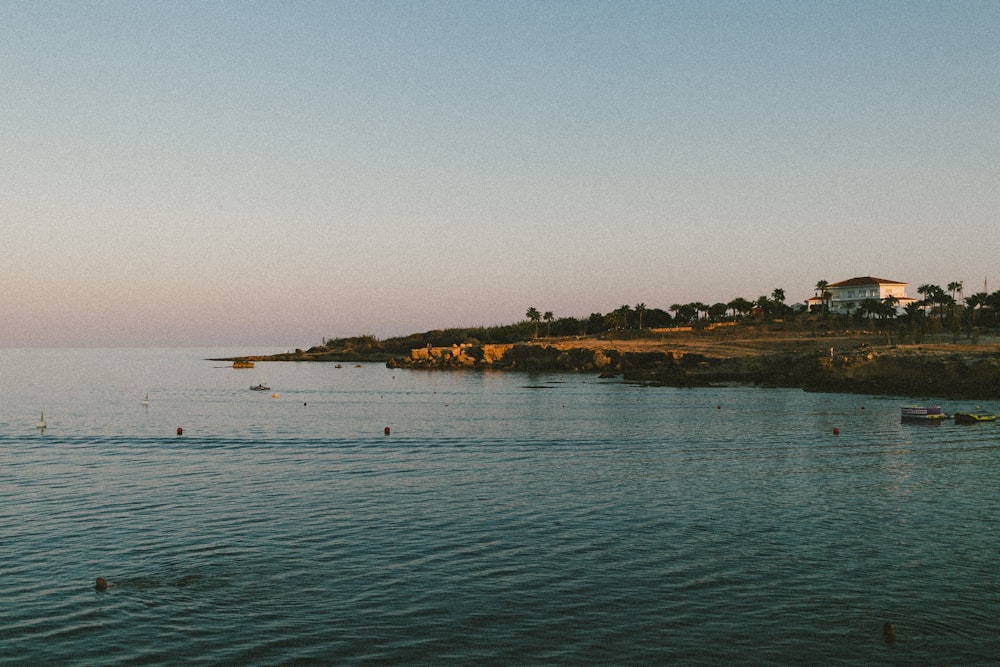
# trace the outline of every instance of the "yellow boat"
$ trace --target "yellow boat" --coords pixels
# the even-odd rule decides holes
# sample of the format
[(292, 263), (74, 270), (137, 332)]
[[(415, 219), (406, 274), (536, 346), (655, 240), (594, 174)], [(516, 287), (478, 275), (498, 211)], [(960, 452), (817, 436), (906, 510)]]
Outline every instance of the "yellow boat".
[(235, 368), (241, 368), (245, 369), (250, 368), (254, 368), (255, 365), (254, 362), (247, 360), (234, 360), (232, 367)]
[(991, 422), (996, 420), (996, 415), (978, 408), (974, 411), (966, 412), (958, 412), (954, 413), (954, 417), (955, 423), (962, 423), (966, 424), (982, 422)]

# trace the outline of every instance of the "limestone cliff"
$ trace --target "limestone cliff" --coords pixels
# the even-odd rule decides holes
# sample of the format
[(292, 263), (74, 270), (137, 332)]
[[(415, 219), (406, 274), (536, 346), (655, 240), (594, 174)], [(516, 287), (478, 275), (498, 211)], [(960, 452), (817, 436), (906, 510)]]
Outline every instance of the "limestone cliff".
[(549, 371), (594, 372), (607, 376), (621, 374), (626, 381), (652, 385), (675, 386), (707, 386), (726, 383), (740, 383), (835, 392), (976, 399), (1000, 399), (1000, 356), (994, 353), (970, 354), (948, 354), (889, 349), (876, 352), (865, 344), (843, 351), (825, 350), (778, 352), (751, 356), (711, 357), (700, 354), (663, 351), (625, 352), (614, 349), (575, 348), (565, 349), (545, 345), (516, 344), (416, 349), (406, 358), (389, 360), (389, 367), (438, 369), (455, 368), (490, 368), (515, 371)]

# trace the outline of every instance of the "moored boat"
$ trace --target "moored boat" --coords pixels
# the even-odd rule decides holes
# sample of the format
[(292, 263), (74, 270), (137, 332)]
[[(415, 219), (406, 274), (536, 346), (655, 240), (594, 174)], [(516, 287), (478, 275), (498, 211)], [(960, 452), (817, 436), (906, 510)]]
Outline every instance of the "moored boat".
[(901, 407), (901, 418), (909, 420), (917, 420), (936, 421), (945, 419), (949, 416), (943, 412), (940, 406), (924, 406), (910, 405)]
[(232, 366), (233, 368), (238, 369), (251, 369), (255, 366), (254, 362), (247, 360), (234, 360)]
[(270, 387), (266, 386), (262, 384), (259, 384), (255, 386), (251, 386), (250, 389), (254, 391), (270, 391)]
[(954, 415), (954, 420), (956, 424), (969, 424), (983, 422), (989, 422), (996, 421), (996, 414), (990, 413), (978, 407), (973, 411), (956, 412)]

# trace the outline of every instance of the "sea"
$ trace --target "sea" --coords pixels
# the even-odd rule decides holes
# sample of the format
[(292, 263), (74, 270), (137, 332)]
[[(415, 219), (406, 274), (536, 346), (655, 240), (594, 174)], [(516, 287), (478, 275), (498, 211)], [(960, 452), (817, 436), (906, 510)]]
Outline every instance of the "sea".
[[(1000, 424), (902, 423), (899, 406), (922, 399), (733, 386), (706, 388), (645, 387), (585, 374), (402, 370), (378, 364), (266, 362), (242, 371), (212, 357), (283, 350), (187, 349), (4, 349), (0, 359), (0, 665), (887, 665), (998, 664), (1000, 656)], [(944, 401), (947, 412), (976, 406)]]

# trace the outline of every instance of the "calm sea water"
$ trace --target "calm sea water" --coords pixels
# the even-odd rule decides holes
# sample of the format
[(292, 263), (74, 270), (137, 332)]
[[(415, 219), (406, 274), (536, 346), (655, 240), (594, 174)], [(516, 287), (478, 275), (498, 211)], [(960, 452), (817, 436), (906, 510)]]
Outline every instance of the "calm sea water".
[[(583, 375), (415, 372), (368, 364), (258, 364), (254, 370), (234, 370), (204, 359), (242, 350), (0, 350), (0, 663), (33, 665), (278, 664), (995, 664), (1000, 657), (1000, 493), (1000, 425), (908, 425), (898, 419), (900, 399), (743, 388), (696, 389), (640, 388)], [(882, 623), (894, 623), (896, 642), (882, 641)], [(108, 591), (94, 591), (97, 575), (113, 582)], [(33, 427), (44, 409), (48, 429)], [(271, 392), (248, 391), (261, 381)]]

